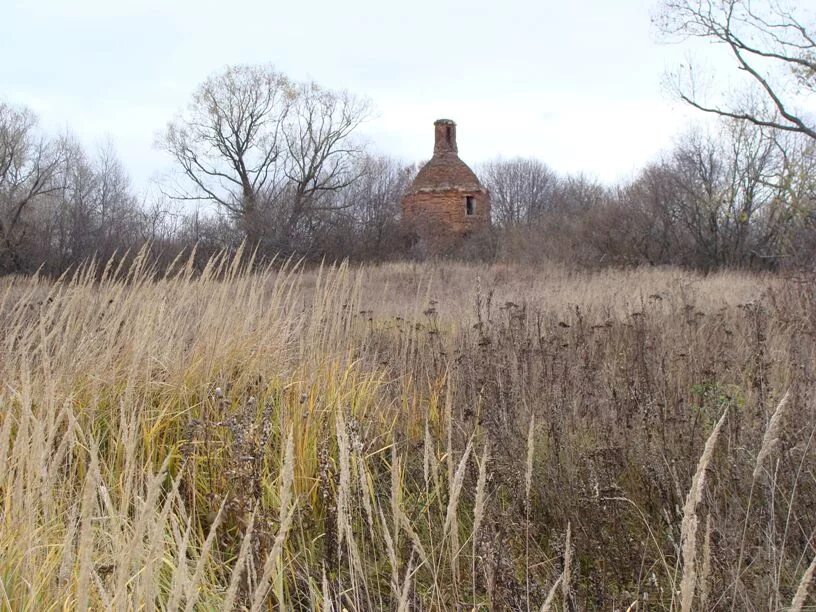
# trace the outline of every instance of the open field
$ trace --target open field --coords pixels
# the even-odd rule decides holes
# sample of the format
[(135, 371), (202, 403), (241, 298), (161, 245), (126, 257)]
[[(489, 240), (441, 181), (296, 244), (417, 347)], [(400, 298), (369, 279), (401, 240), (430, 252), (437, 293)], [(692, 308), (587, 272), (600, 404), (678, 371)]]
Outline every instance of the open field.
[(102, 609), (543, 610), (804, 610), (816, 606), (811, 582), (816, 551), (816, 285), (806, 279), (726, 272), (704, 276), (669, 268), (587, 273), (555, 268), (404, 263), (358, 268), (342, 266), (302, 271), (292, 266), (248, 273), (240, 256), (222, 257), (200, 275), (180, 264), (178, 272), (158, 279), (139, 259), (128, 271), (109, 269), (101, 280), (85, 272), (57, 282), (7, 277), (0, 285), (0, 608), (12, 610)]

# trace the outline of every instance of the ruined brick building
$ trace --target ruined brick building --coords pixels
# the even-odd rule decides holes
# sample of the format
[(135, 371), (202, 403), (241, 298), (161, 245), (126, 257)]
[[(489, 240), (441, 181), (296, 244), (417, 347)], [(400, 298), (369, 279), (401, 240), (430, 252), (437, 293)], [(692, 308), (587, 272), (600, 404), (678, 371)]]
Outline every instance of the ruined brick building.
[(430, 254), (441, 254), (457, 247), (467, 238), (487, 228), (490, 224), (490, 200), (488, 191), (482, 186), (474, 172), (459, 158), (456, 137), (456, 124), (452, 120), (441, 119), (434, 122), (435, 134), (434, 153), (432, 159), (421, 168), (411, 186), (402, 199), (402, 217), (404, 230), (412, 243)]

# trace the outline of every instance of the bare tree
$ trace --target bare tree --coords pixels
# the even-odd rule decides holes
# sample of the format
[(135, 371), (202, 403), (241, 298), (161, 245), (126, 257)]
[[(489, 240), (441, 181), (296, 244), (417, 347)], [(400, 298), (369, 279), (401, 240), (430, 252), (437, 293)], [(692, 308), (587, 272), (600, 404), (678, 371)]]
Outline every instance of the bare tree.
[(186, 182), (169, 191), (173, 198), (214, 202), (237, 222), (253, 242), (265, 239), (277, 248), (289, 248), (298, 235), (308, 231), (309, 216), (329, 211), (336, 203), (326, 195), (342, 189), (356, 179), (354, 159), (362, 152), (362, 147), (353, 141), (352, 134), (368, 113), (368, 104), (347, 93), (326, 90), (312, 83), (296, 84), (269, 66), (235, 66), (207, 79), (196, 91), (187, 110), (170, 123), (159, 144), (175, 158)]
[(23, 269), (24, 263), (19, 250), (26, 236), (26, 215), (34, 203), (43, 196), (56, 190), (60, 187), (52, 180), (62, 157), (62, 148), (37, 133), (37, 117), (28, 109), (19, 109), (0, 102), (0, 268), (5, 267), (17, 271)]
[(679, 222), (673, 171), (668, 164), (654, 163), (644, 168), (635, 180), (614, 190), (603, 204), (587, 210), (582, 219), (581, 230), (585, 242), (596, 250), (598, 259), (607, 263), (624, 264), (636, 264), (647, 263), (652, 265), (676, 263), (682, 263), (687, 254), (681, 247), (686, 242), (683, 238), (684, 226)]
[(785, 134), (738, 120), (726, 119), (713, 131), (694, 130), (688, 133), (664, 161), (647, 169), (635, 183), (624, 191), (624, 202), (629, 212), (640, 211), (630, 225), (648, 228), (649, 242), (647, 250), (661, 263), (670, 261), (706, 267), (755, 265), (766, 267), (791, 254), (789, 244), (791, 233), (810, 217), (816, 203), (813, 199), (815, 176), (812, 141), (800, 134)]
[(289, 250), (303, 229), (309, 230), (314, 221), (313, 216), (324, 216), (350, 205), (335, 195), (350, 186), (365, 173), (365, 165), (358, 163), (364, 155), (363, 144), (352, 135), (369, 114), (369, 104), (347, 92), (336, 92), (322, 88), (314, 83), (305, 83), (298, 87), (291, 115), (284, 129), (286, 152), (284, 173), (289, 182), (284, 201), (277, 203), (286, 211), (285, 218), (280, 224), (279, 246)]
[(358, 255), (380, 257), (386, 255), (388, 251), (394, 251), (398, 245), (400, 229), (400, 200), (418, 171), (416, 164), (406, 164), (387, 156), (367, 156), (358, 160), (360, 179), (340, 194), (340, 205), (345, 211), (349, 227), (349, 233), (356, 242), (353, 249)]
[(546, 164), (534, 158), (517, 158), (509, 160), (498, 159), (485, 163), (479, 170), (480, 178), (491, 194), (491, 206), (495, 222), (501, 226), (529, 224), (552, 206), (553, 196), (558, 180), (555, 174)]
[(610, 191), (606, 186), (597, 180), (581, 173), (579, 174), (569, 175), (557, 182), (553, 191), (551, 207), (555, 210), (564, 213), (581, 213), (602, 206), (609, 201)]
[(284, 124), (296, 96), (295, 88), (286, 77), (269, 66), (233, 66), (209, 78), (199, 86), (186, 110), (169, 123), (159, 145), (173, 156), (182, 171), (186, 184), (175, 186), (169, 194), (176, 199), (211, 201), (227, 211), (236, 219), (244, 223), (249, 233), (261, 200), (270, 198), (282, 187), (283, 169), (281, 157), (284, 153)]
[(138, 211), (138, 202), (131, 189), (128, 176), (110, 144), (103, 145), (95, 156), (89, 156), (78, 142), (68, 135), (59, 140), (59, 161), (52, 170), (49, 189), (36, 197), (24, 215), (25, 233), (19, 243), (18, 251), (24, 258), (28, 267), (44, 265), (45, 271), (59, 271), (68, 266), (93, 257), (106, 258), (115, 252), (136, 246), (134, 239), (138, 240), (140, 223)]
[(745, 103), (718, 104), (707, 102), (695, 91), (693, 69), (677, 83), (680, 98), (694, 107), (703, 111), (784, 131), (801, 133), (816, 140), (816, 126), (813, 115), (809, 115), (802, 109), (801, 98), (816, 95), (816, 29), (777, 0), (758, 1), (744, 0), (662, 0), (662, 8), (655, 20), (660, 30), (666, 34), (699, 38), (717, 43), (727, 50), (741, 72), (746, 75), (768, 104), (758, 105), (749, 98)]

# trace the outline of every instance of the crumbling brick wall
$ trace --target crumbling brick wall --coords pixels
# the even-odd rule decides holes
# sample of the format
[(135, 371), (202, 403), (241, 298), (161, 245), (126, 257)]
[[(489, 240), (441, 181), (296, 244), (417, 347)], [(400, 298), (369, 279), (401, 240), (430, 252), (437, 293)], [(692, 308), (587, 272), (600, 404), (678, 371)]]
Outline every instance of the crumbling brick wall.
[[(403, 200), (403, 216), (406, 228), (418, 239), (425, 241), (432, 252), (441, 253), (454, 248), (464, 239), (485, 229), (490, 223), (490, 210), (489, 199), (485, 191), (449, 189), (448, 190), (422, 191), (408, 194)], [(467, 196), (473, 197), (474, 214), (467, 216), (466, 203)]]
[(435, 122), (435, 135), (434, 156), (419, 172), (411, 187), (402, 199), (403, 226), (406, 233), (417, 241), (421, 241), (431, 254), (439, 254), (454, 248), (470, 236), (482, 231), (490, 226), (490, 194), (484, 189), (471, 169), (459, 158), (456, 140), (456, 124), (452, 121), (443, 119)]

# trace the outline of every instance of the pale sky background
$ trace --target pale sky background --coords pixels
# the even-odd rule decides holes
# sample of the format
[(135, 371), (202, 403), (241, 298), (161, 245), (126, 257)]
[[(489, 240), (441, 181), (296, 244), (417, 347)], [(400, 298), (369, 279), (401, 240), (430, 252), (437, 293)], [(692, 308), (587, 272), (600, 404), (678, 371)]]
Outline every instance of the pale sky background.
[(295, 80), (312, 79), (327, 87), (348, 90), (371, 99), (377, 115), (362, 128), (374, 149), (412, 162), (429, 158), (432, 152), (432, 121), (443, 116), (457, 121), (460, 156), (472, 166), (494, 157), (535, 156), (560, 172), (581, 172), (608, 182), (629, 178), (648, 161), (655, 158), (697, 114), (674, 100), (662, 85), (665, 72), (685, 60), (689, 47), (661, 43), (650, 22), (655, 0), (591, 0), (583, 1), (513, 0), (482, 2), (355, 0), (338, 1), (270, 0), (35, 0), (4, 0), (0, 21), (0, 99), (33, 107), (48, 130), (70, 130), (90, 149), (110, 139), (139, 190), (147, 188), (152, 178), (171, 167), (170, 158), (154, 147), (156, 135), (189, 100), (195, 87), (210, 74), (232, 63), (270, 63)]

